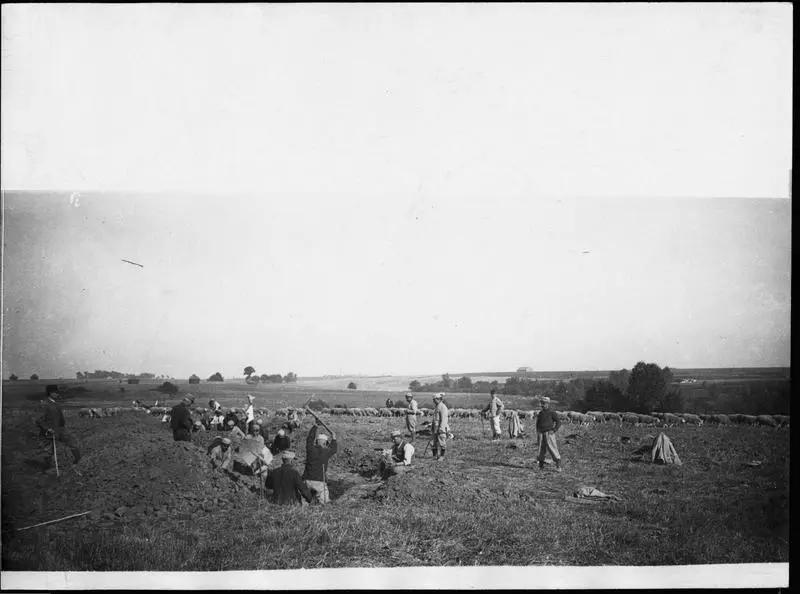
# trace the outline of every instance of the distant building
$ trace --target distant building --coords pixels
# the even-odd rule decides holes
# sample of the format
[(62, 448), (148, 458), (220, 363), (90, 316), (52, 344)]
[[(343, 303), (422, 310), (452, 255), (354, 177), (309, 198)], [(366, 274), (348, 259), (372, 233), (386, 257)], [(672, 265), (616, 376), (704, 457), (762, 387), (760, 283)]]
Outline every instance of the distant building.
[(128, 384), (139, 384), (140, 382), (139, 378), (128, 378), (127, 381)]
[(517, 376), (527, 377), (528, 373), (529, 373), (533, 372), (533, 368), (528, 366), (523, 366), (525, 367), (519, 367), (516, 372)]

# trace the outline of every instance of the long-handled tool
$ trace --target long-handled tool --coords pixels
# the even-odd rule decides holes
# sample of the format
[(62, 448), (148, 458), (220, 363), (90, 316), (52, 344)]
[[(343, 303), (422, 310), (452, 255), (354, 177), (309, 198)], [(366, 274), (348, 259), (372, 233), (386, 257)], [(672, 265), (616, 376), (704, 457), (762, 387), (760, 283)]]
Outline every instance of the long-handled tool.
[(332, 434), (334, 433), (313, 411), (307, 406), (306, 405), (305, 409), (308, 413), (312, 415), (322, 426)]
[(52, 437), (53, 445), (54, 457), (57, 475), (57, 477), (60, 477), (60, 474), (58, 466), (57, 453), (55, 434), (53, 433)]

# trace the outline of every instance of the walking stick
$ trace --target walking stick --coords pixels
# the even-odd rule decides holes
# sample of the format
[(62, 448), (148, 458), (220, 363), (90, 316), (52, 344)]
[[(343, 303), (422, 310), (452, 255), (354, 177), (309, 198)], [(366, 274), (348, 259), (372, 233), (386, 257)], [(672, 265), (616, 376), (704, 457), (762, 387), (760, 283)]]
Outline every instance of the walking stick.
[(57, 453), (55, 434), (52, 435), (52, 436), (54, 455), (56, 469), (57, 473), (57, 477), (60, 477), (60, 474), (58, 466)]

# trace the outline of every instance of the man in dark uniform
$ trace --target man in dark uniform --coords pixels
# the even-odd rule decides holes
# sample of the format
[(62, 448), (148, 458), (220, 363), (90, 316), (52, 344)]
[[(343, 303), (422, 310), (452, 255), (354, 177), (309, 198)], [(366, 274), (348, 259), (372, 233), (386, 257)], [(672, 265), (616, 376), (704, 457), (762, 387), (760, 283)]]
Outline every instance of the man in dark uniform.
[(300, 505), (302, 502), (301, 498), (310, 503), (312, 498), (311, 492), (297, 470), (293, 466), (294, 453), (290, 451), (282, 451), (281, 455), (283, 462), (282, 466), (270, 472), (266, 480), (266, 487), (273, 490), (272, 502), (276, 504), (287, 505)]
[(171, 419), (170, 421), (174, 439), (176, 441), (191, 441), (191, 434), (193, 427), (193, 423), (189, 407), (193, 400), (189, 395), (183, 397), (182, 401), (171, 409)]
[(65, 419), (62, 411), (57, 403), (58, 393), (57, 386), (53, 385), (47, 387), (47, 398), (44, 403), (43, 415), (36, 422), (42, 436), (49, 440), (55, 439), (65, 444), (70, 450), (73, 456), (74, 463), (78, 463), (81, 456), (78, 446), (73, 437), (65, 430)]
[(277, 433), (270, 448), (273, 455), (277, 455), (281, 452), (288, 450), (290, 447), (290, 438), (286, 434), (285, 429), (280, 429)]

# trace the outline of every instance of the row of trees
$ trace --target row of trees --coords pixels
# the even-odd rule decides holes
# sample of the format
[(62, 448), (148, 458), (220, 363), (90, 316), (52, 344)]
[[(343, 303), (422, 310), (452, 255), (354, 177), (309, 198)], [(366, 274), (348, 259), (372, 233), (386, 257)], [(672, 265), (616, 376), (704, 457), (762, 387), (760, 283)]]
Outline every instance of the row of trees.
[(252, 366), (246, 366), (244, 369), (245, 380), (247, 384), (270, 383), (293, 383), (297, 382), (297, 376), (294, 372), (290, 372), (283, 376), (280, 374), (265, 374), (257, 375), (255, 368)]
[(471, 378), (464, 376), (456, 380), (452, 379), (449, 374), (446, 373), (441, 376), (442, 380), (432, 383), (427, 383), (423, 384), (417, 380), (413, 380), (409, 385), (409, 390), (413, 392), (438, 392), (452, 390), (460, 392), (476, 392), (478, 393), (487, 392), (492, 389), (500, 390), (501, 386), (496, 380), (491, 382), (481, 381), (473, 382)]
[(638, 362), (632, 370), (623, 369), (609, 373), (608, 380), (586, 380), (578, 378), (567, 381), (529, 379), (517, 376), (508, 378), (504, 383), (480, 381), (474, 382), (466, 376), (454, 381), (448, 374), (443, 374), (440, 381), (422, 384), (416, 379), (409, 384), (409, 389), (414, 392), (434, 392), (452, 390), (463, 392), (487, 392), (494, 388), (501, 394), (535, 397), (547, 396), (565, 404), (570, 409), (584, 412), (590, 410), (647, 412), (682, 412), (684, 408), (683, 397), (678, 387), (672, 387), (673, 374), (669, 367), (660, 368), (656, 363)]
[(124, 373), (112, 370), (111, 371), (101, 370), (96, 370), (93, 372), (85, 371), (81, 372), (81, 371), (76, 372), (76, 377), (78, 380), (99, 379), (125, 379), (129, 378), (148, 379), (153, 379), (157, 377), (156, 374), (147, 372), (138, 374), (128, 373)]

